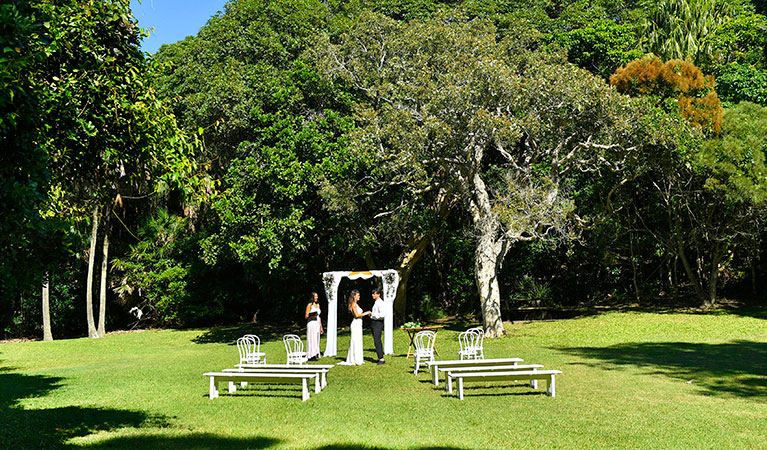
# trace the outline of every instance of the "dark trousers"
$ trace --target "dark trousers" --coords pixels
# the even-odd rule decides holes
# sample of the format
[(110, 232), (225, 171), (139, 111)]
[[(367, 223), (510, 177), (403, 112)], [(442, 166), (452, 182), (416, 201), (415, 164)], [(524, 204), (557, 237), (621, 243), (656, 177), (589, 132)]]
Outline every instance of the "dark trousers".
[(379, 360), (384, 359), (384, 354), (382, 340), (382, 334), (384, 326), (384, 320), (371, 320), (371, 326), (376, 352)]

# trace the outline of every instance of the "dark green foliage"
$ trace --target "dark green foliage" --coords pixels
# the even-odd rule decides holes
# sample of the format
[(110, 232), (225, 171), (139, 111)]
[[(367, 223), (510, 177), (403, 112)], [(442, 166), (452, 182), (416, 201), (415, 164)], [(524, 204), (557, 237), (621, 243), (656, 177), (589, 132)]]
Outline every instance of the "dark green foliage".
[(741, 102), (745, 101), (767, 106), (767, 69), (760, 69), (752, 65), (748, 65), (735, 63), (731, 63), (717, 68), (716, 77), (716, 90), (726, 106), (731, 106)]
[(561, 36), (562, 43), (568, 50), (568, 60), (577, 65), (607, 79), (617, 68), (643, 56), (643, 54), (638, 45), (638, 37), (636, 27), (628, 24), (618, 24), (610, 20), (599, 20), (585, 27), (573, 30)]

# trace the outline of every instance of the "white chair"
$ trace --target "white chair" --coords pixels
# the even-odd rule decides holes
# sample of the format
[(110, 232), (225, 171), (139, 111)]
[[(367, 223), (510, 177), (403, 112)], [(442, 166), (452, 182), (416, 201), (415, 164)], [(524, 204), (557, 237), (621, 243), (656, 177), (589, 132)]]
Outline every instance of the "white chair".
[(287, 365), (294, 364), (303, 365), (308, 363), (307, 353), (304, 350), (304, 344), (299, 336), (292, 334), (286, 334), (283, 338), (287, 355)]
[(458, 353), (461, 360), (466, 359), (484, 359), (483, 345), (484, 335), (484, 331), (480, 328), (471, 328), (459, 334), (459, 339), (460, 349)]
[(414, 375), (417, 375), (419, 368), (421, 364), (426, 364), (426, 361), (434, 361), (434, 347), (436, 335), (435, 331), (424, 330), (417, 333), (414, 337), (415, 350), (414, 354), (415, 360), (415, 364)]
[(265, 353), (260, 351), (260, 338), (255, 335), (245, 335), (242, 337), (237, 339), (237, 344), (240, 360), (240, 364), (266, 364), (266, 358)]

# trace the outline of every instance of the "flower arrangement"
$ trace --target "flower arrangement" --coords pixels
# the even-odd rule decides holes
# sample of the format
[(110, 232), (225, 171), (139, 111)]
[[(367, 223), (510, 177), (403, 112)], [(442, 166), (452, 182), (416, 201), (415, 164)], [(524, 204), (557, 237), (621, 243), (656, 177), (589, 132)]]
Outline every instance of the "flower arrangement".
[(400, 328), (402, 329), (413, 328), (417, 328), (421, 326), (422, 325), (418, 322), (407, 322), (403, 324), (402, 324)]

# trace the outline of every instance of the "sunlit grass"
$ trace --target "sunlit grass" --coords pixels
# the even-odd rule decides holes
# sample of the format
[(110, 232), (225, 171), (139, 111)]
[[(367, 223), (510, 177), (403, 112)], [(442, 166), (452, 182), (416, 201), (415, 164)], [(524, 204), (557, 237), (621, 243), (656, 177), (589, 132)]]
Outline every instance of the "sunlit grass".
[[(485, 341), (485, 357), (517, 356), (565, 372), (557, 380), (556, 399), (524, 386), (471, 385), (463, 402), (428, 383), (428, 373), (412, 376), (412, 358), (406, 360), (407, 336), (395, 329), (395, 356), (389, 356), (384, 366), (336, 367), (329, 373), (329, 387), (303, 404), (296, 386), (253, 387), (209, 401), (203, 372), (232, 366), (236, 361), (235, 337), (246, 332), (260, 333), (269, 362), (284, 362), (285, 356), (280, 330), (260, 329), (255, 323), (239, 327), (111, 334), (105, 338), (0, 345), (0, 446), (15, 448), (78, 447), (138, 448), (432, 448), (763, 448), (767, 431), (767, 321), (761, 311), (737, 313), (692, 314), (627, 312), (599, 315), (564, 321), (507, 325), (508, 337)], [(459, 327), (439, 331), (436, 344), (442, 358), (455, 357)], [(349, 331), (340, 334), (338, 358), (322, 358), (321, 363), (334, 363), (345, 357)], [(368, 362), (375, 358), (370, 333), (366, 330), (365, 345)]]

